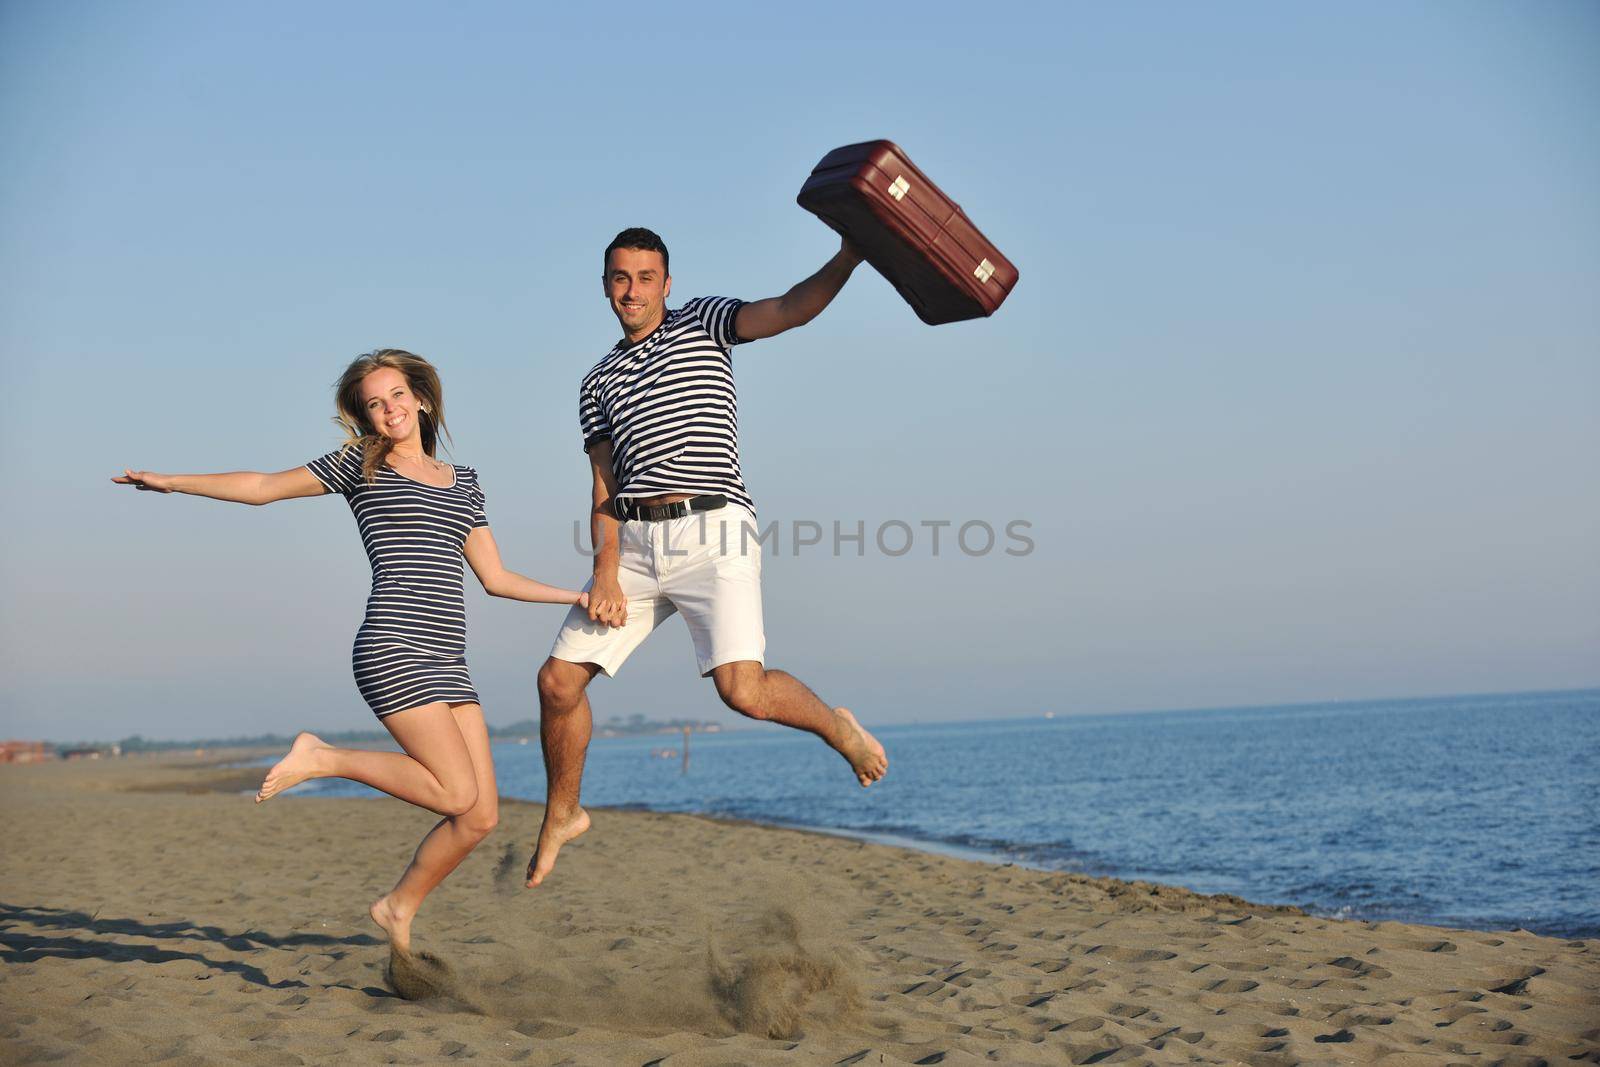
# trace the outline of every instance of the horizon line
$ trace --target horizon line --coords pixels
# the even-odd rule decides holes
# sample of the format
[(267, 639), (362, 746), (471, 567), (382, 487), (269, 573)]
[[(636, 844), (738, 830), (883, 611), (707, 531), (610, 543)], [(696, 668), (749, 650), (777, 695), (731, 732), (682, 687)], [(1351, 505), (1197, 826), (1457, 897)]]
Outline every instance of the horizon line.
[[(1046, 709), (1029, 713), (970, 719), (924, 719), (882, 724), (880, 728), (891, 729), (902, 726), (947, 725), (1032, 721), (1049, 718), (1086, 718), (1128, 715), (1199, 714), (1235, 711), (1287, 710), (1337, 706), (1346, 707), (1403, 702), (1419, 702), (1493, 698), (1569, 695), (1600, 693), (1600, 685), (1570, 688), (1491, 691), (1349, 699), (1325, 699), (1263, 704), (1214, 705), (1158, 708), (1133, 708), (1114, 711), (1061, 711)], [(179, 746), (191, 744), (202, 747), (219, 748), (251, 742), (250, 737), (181, 739), (145, 738), (142, 734), (134, 733), (109, 741), (74, 740), (69, 742), (41, 739), (43, 744), (58, 748), (71, 745), (89, 746), (114, 744), (132, 738)], [(503, 730), (523, 722), (537, 723), (537, 719), (526, 717), (501, 724), (488, 724), (491, 730)], [(380, 726), (371, 731), (357, 730), (329, 731), (335, 733), (377, 732)], [(714, 720), (695, 720), (696, 725), (723, 724)], [(671, 724), (666, 720), (645, 720), (650, 723)], [(291, 735), (266, 734), (275, 738)], [(737, 729), (740, 724), (737, 719), (732, 728)], [(20, 738), (6, 738), (12, 741), (25, 740)]]

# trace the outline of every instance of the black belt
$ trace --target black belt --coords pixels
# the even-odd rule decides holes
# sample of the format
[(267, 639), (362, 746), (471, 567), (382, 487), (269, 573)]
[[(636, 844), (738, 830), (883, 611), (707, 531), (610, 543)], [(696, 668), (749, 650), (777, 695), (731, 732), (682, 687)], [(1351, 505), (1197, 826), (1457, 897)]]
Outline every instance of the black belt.
[(697, 495), (685, 500), (659, 505), (648, 505), (633, 503), (631, 498), (614, 498), (614, 511), (618, 518), (624, 520), (662, 521), (684, 517), (693, 512), (714, 511), (727, 505), (727, 498), (720, 494)]

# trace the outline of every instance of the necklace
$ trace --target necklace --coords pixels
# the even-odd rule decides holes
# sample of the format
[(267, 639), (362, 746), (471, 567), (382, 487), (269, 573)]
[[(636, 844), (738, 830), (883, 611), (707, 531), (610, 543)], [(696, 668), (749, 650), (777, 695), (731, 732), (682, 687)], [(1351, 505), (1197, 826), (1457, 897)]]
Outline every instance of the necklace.
[(391, 466), (398, 461), (416, 462), (425, 470), (444, 470), (445, 464), (441, 461), (421, 454), (414, 456), (404, 455), (398, 456), (391, 453), (390, 460)]

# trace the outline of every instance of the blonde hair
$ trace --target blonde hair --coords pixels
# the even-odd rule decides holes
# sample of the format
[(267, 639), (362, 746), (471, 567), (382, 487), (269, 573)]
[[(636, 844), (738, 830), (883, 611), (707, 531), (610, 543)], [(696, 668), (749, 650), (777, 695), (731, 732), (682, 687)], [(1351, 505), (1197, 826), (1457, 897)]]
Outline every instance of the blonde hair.
[(333, 419), (347, 435), (345, 448), (358, 448), (362, 454), (364, 479), (370, 483), (393, 447), (393, 441), (377, 432), (367, 413), (361, 397), (361, 382), (377, 369), (390, 368), (402, 374), (419, 403), (418, 418), (424, 453), (435, 459), (439, 436), (451, 439), (445, 423), (440, 378), (435, 368), (424, 358), (404, 350), (385, 347), (355, 358), (336, 383), (336, 405), (338, 413)]

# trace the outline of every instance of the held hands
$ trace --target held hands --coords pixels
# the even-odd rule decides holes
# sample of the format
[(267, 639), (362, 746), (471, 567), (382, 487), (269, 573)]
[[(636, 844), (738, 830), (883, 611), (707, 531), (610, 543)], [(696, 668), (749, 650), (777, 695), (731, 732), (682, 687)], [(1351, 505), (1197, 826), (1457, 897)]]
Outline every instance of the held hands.
[(164, 493), (174, 492), (174, 477), (153, 472), (125, 469), (124, 474), (110, 480), (117, 484), (132, 485), (141, 491), (150, 491)]
[(620, 627), (627, 622), (627, 601), (616, 577), (613, 573), (607, 576), (597, 574), (587, 597), (586, 607), (592, 621), (608, 626)]

